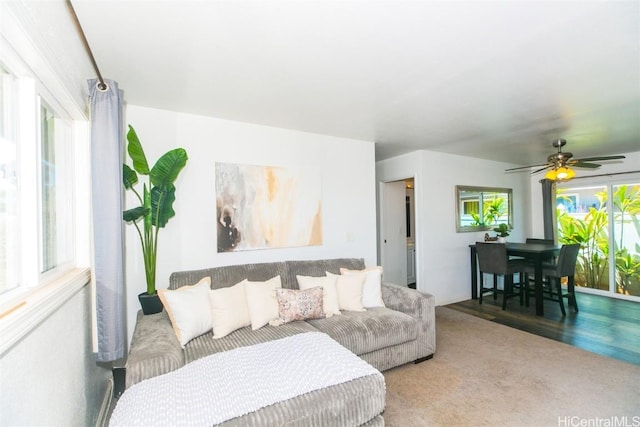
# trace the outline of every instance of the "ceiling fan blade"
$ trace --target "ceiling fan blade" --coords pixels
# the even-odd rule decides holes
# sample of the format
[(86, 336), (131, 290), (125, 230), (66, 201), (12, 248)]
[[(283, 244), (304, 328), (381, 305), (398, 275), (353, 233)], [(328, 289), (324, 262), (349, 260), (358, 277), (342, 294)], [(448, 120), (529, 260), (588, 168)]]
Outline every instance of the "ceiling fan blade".
[(531, 172), (531, 174), (534, 174), (545, 170), (546, 169), (550, 168), (554, 165), (547, 165), (544, 167)]
[(582, 162), (584, 161), (573, 161), (575, 162), (570, 162), (569, 165), (573, 167), (586, 168), (591, 168), (593, 169), (601, 167), (601, 164)]
[(627, 158), (623, 155), (604, 156), (576, 159), (572, 158), (572, 153), (566, 152), (562, 152), (561, 149), (567, 142), (561, 138), (556, 141), (554, 141), (552, 145), (558, 149), (557, 154), (552, 155), (547, 158), (547, 163), (531, 165), (505, 169), (505, 172), (518, 171), (533, 168), (540, 168), (531, 172), (531, 174), (535, 174), (551, 168), (560, 168), (565, 166), (581, 168), (596, 169), (602, 166), (597, 163), (590, 163), (593, 161), (618, 160)]
[(531, 168), (536, 167), (540, 167), (542, 166), (549, 167), (549, 164), (545, 163), (546, 164), (540, 164), (525, 166), (507, 169), (506, 168), (505, 172), (510, 171), (522, 170)]
[(595, 175), (577, 176), (572, 179), (580, 179), (597, 177), (608, 176), (620, 175), (629, 174), (640, 173), (640, 170), (633, 170), (631, 171), (619, 172), (613, 173), (597, 174)]
[(593, 157), (587, 158), (575, 159), (575, 161), (581, 162), (585, 161), (586, 162), (593, 161), (614, 160), (619, 159), (623, 159), (627, 158), (623, 155), (616, 155), (614, 156), (607, 156)]

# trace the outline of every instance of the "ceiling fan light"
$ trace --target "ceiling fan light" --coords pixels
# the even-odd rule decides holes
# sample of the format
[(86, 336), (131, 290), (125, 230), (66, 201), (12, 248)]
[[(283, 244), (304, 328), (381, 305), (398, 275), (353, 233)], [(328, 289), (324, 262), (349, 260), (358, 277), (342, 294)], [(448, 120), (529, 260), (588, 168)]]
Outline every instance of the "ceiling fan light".
[(557, 173), (555, 169), (551, 169), (546, 173), (544, 178), (550, 180), (555, 181), (557, 178)]
[(559, 167), (556, 172), (555, 170), (556, 175), (556, 179), (561, 180), (568, 180), (574, 177), (575, 175), (575, 171), (570, 168), (566, 167)]

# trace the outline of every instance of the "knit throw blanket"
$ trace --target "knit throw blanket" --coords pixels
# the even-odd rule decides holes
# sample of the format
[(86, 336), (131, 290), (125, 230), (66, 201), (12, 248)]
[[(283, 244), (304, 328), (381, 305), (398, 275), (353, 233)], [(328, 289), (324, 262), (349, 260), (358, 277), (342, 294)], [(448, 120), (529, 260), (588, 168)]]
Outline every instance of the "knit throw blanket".
[(251, 346), (214, 354), (190, 363), (175, 371), (137, 383), (123, 393), (119, 400), (110, 420), (110, 426), (167, 425), (211, 426), (252, 412), (264, 407), (310, 392), (370, 375), (382, 375), (379, 371), (323, 333), (310, 332)]

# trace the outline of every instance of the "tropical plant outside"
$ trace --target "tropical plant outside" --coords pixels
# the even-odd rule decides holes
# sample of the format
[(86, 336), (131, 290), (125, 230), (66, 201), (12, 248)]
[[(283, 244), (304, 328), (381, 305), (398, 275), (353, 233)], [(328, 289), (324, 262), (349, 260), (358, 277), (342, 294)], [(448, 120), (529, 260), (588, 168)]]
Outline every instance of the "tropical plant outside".
[(483, 217), (481, 218), (479, 213), (471, 213), (474, 222), (471, 225), (490, 225), (497, 224), (501, 217), (507, 215), (508, 217), (508, 213), (504, 197), (496, 197), (489, 200), (485, 200), (483, 206)]
[[(618, 292), (625, 295), (640, 295), (640, 189), (640, 185), (632, 186), (623, 185), (616, 188), (613, 194), (613, 202), (617, 218), (614, 224), (614, 233), (616, 268), (618, 288)], [(632, 241), (628, 238), (636, 236)], [(622, 224), (616, 228), (617, 223)], [(626, 235), (629, 232), (631, 236)]]
[[(557, 194), (558, 206), (557, 212), (558, 226), (558, 239), (560, 243), (579, 243), (581, 248), (576, 269), (576, 284), (580, 286), (604, 290), (609, 290), (609, 276), (610, 250), (613, 245), (615, 267), (616, 293), (640, 297), (640, 185), (620, 185), (613, 187), (611, 204), (607, 199), (607, 188), (594, 192), (598, 202), (587, 206), (576, 207), (571, 204), (575, 202), (567, 193), (568, 189), (559, 189)], [(613, 237), (609, 236), (609, 226), (610, 214), (607, 208), (612, 209)], [(566, 209), (569, 205), (573, 209)]]

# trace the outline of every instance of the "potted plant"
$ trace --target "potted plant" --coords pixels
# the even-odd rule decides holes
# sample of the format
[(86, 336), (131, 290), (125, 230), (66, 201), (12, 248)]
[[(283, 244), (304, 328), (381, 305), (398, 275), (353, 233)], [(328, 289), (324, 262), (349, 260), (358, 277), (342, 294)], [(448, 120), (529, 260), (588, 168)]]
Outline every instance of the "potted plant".
[(506, 237), (509, 236), (510, 232), (510, 228), (508, 224), (504, 223), (500, 223), (500, 224), (492, 229), (497, 233), (498, 241), (500, 243), (505, 243), (506, 241)]
[[(123, 163), (123, 184), (126, 190), (132, 190), (141, 205), (123, 212), (123, 220), (134, 225), (137, 231), (141, 244), (144, 262), (147, 290), (139, 295), (139, 298), (144, 314), (151, 314), (160, 312), (163, 308), (156, 291), (156, 264), (158, 244), (158, 233), (175, 214), (172, 206), (175, 199), (175, 188), (174, 183), (188, 159), (186, 151), (182, 148), (176, 148), (162, 155), (150, 170), (143, 148), (133, 127), (129, 125), (127, 151), (133, 163), (133, 169)], [(138, 182), (138, 174), (149, 177), (143, 184), (142, 195), (134, 187)]]

